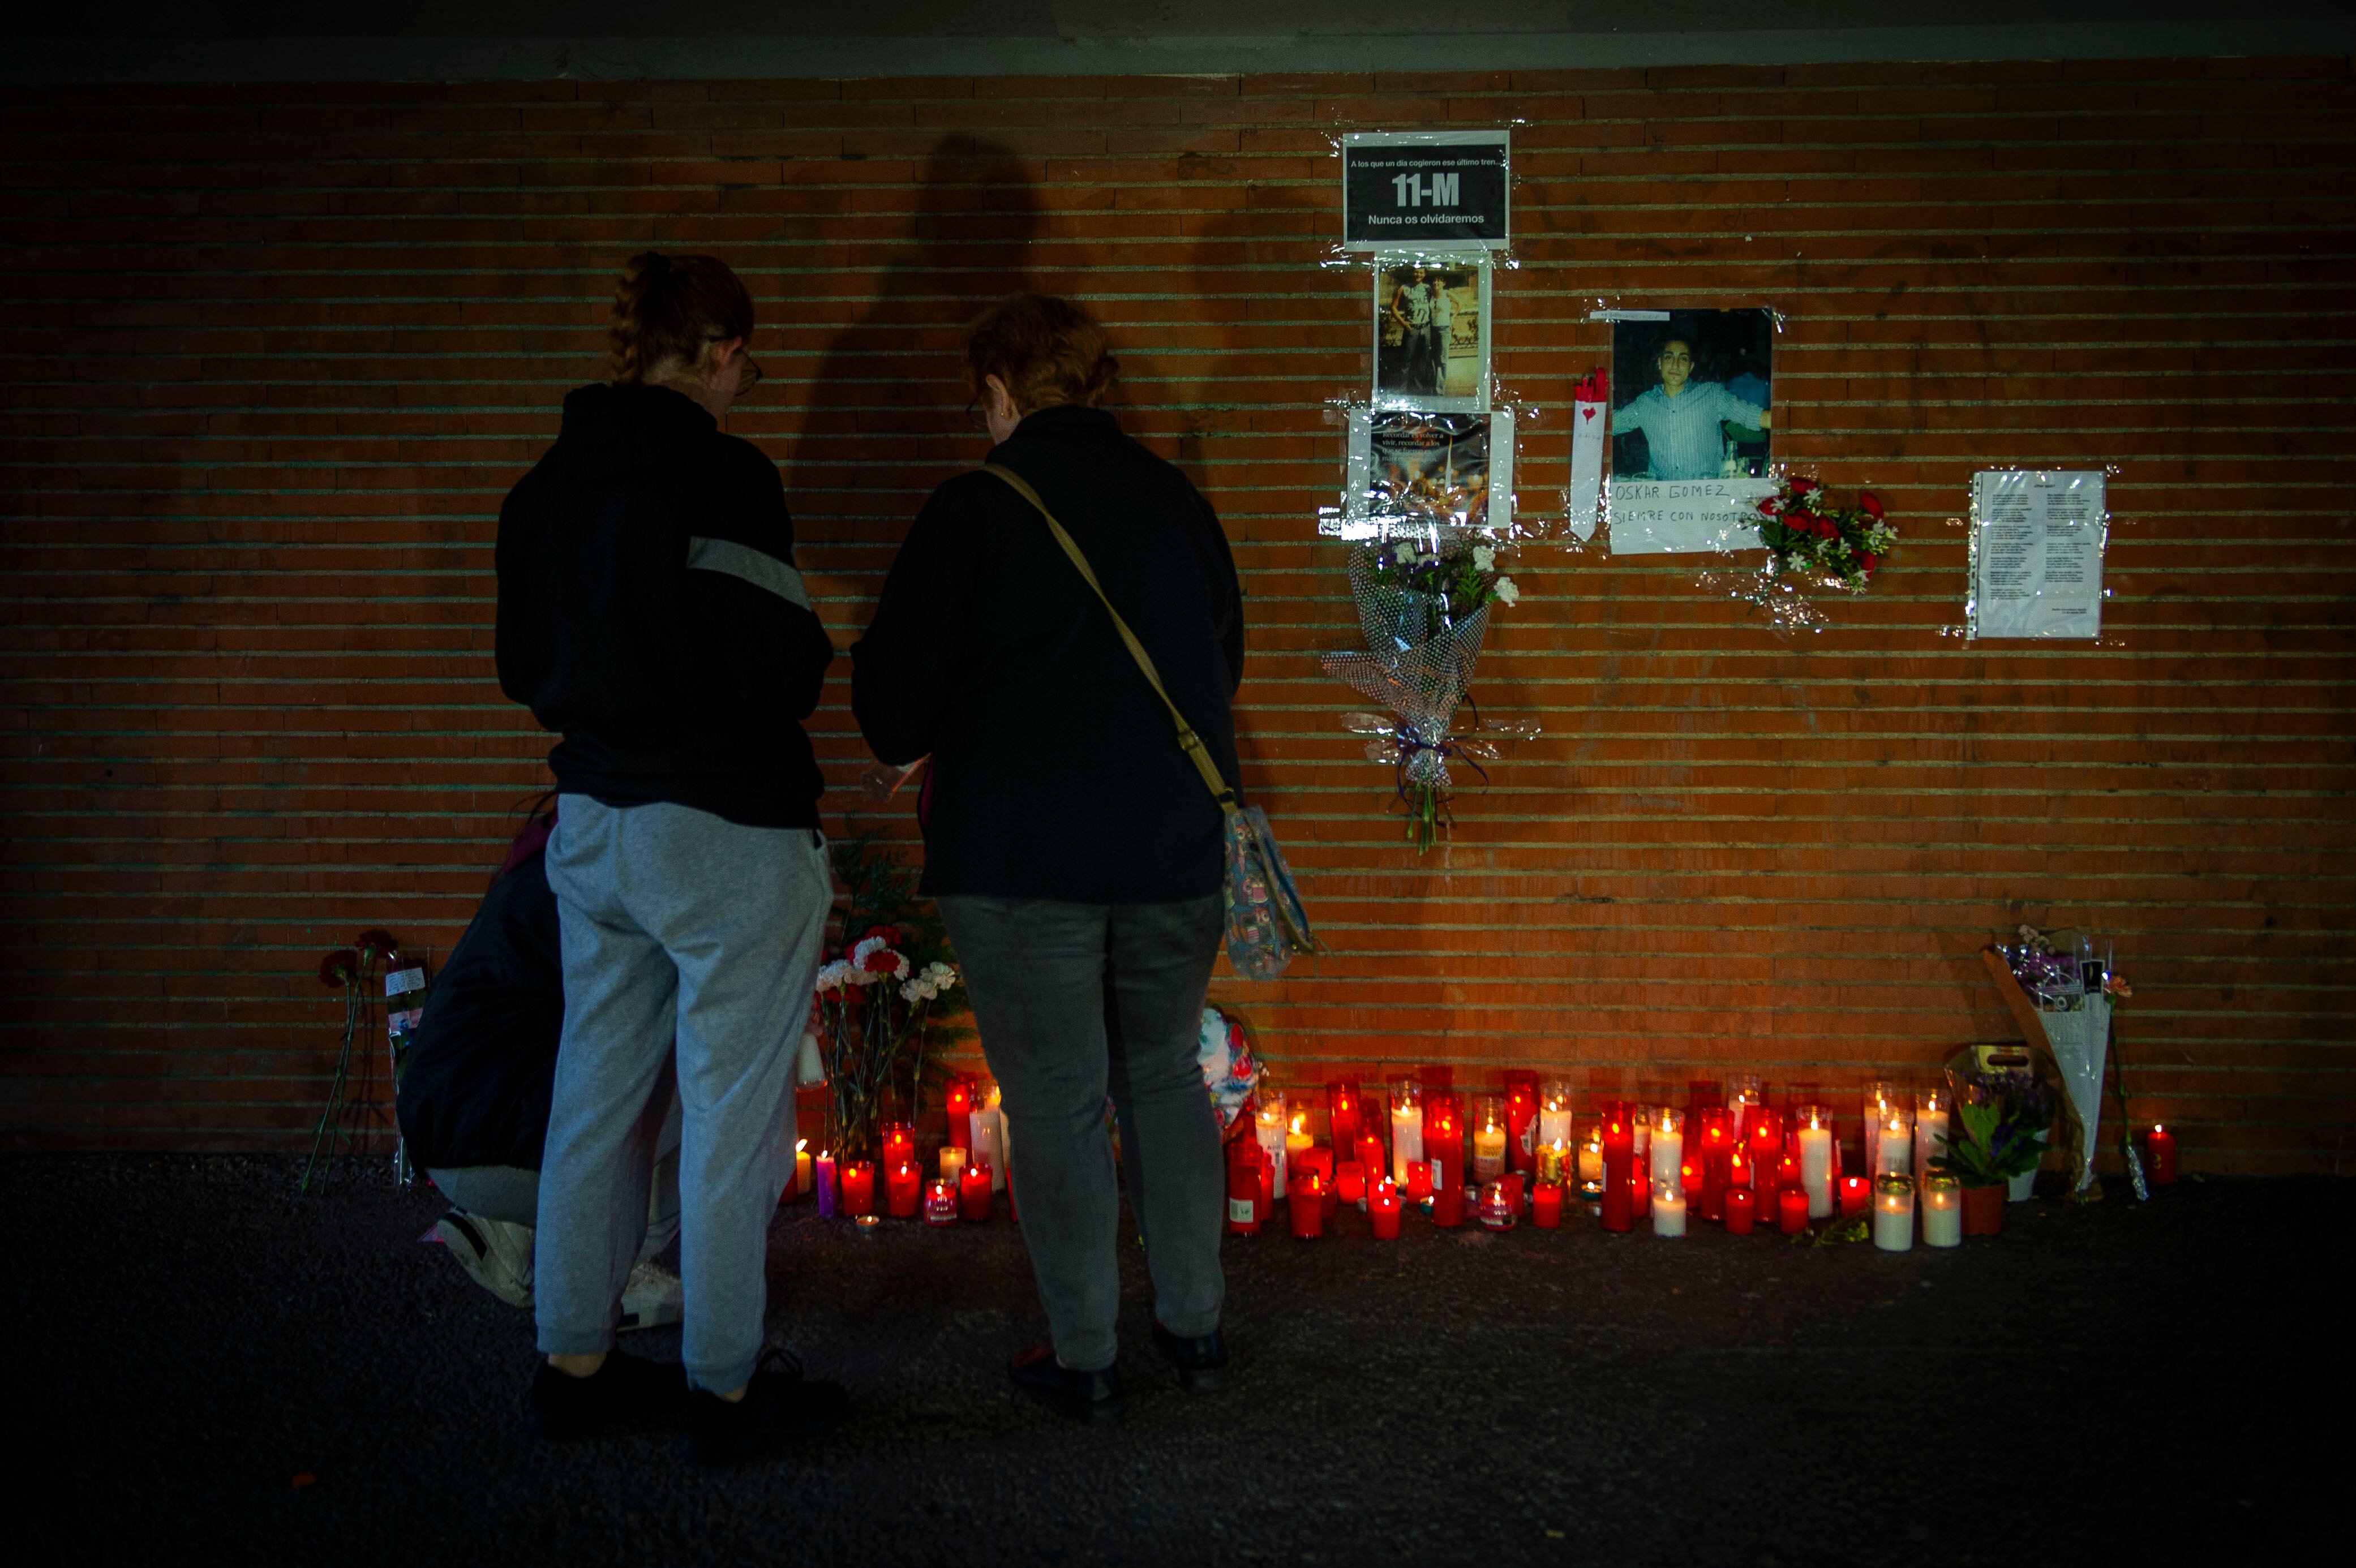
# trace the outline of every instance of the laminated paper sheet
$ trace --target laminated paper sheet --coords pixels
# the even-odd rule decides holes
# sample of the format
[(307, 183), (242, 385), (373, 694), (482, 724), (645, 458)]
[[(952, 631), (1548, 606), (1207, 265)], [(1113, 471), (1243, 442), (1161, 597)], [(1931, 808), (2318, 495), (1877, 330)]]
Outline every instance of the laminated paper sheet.
[(1970, 626), (1976, 638), (2093, 639), (2099, 635), (2104, 543), (2106, 539), (2105, 477), (2102, 472), (2032, 472), (1991, 470), (1974, 476)]

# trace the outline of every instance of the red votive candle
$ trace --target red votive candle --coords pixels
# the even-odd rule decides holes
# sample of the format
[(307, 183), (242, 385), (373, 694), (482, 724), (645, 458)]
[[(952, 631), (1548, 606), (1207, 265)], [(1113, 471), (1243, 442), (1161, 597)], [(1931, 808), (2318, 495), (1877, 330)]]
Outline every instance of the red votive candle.
[(1432, 1194), (1431, 1221), (1434, 1225), (1442, 1228), (1454, 1228), (1462, 1222), (1465, 1213), (1464, 1191), (1459, 1178), (1435, 1188)]
[(1839, 1183), (1839, 1214), (1844, 1219), (1855, 1217), (1865, 1212), (1870, 1199), (1870, 1183), (1861, 1174), (1842, 1177)]
[(1365, 1168), (1361, 1162), (1354, 1159), (1340, 1162), (1335, 1168), (1335, 1186), (1337, 1201), (1363, 1208), (1366, 1193)]
[(1433, 1197), (1430, 1161), (1409, 1161), (1407, 1166), (1408, 1186), (1405, 1197), (1408, 1203), (1422, 1204)]
[(1331, 1147), (1318, 1147), (1302, 1152), (1299, 1157), (1301, 1169), (1315, 1174), (1319, 1178), (1324, 1217), (1331, 1218), (1338, 1208), (1338, 1200), (1334, 1180), (1334, 1154)]
[(1326, 1085), (1328, 1102), (1331, 1141), (1335, 1150), (1350, 1150), (1354, 1147), (1362, 1129), (1362, 1106), (1358, 1085), (1354, 1081), (1333, 1081)]
[(954, 1184), (947, 1179), (935, 1179), (926, 1186), (923, 1210), (923, 1220), (927, 1226), (943, 1226), (955, 1223), (958, 1216), (958, 1202)]
[(894, 1122), (884, 1124), (881, 1128), (883, 1147), (880, 1163), (888, 1175), (894, 1167), (904, 1160), (913, 1166), (916, 1162), (915, 1128), (908, 1123)]
[(1555, 1184), (1547, 1184), (1534, 1189), (1532, 1206), (1533, 1223), (1538, 1228), (1548, 1229), (1560, 1228), (1564, 1204), (1564, 1187)]
[(841, 1187), (840, 1212), (851, 1217), (872, 1213), (874, 1207), (874, 1171), (872, 1162), (850, 1161), (839, 1165), (839, 1177)]
[(1275, 1200), (1274, 1187), (1275, 1163), (1263, 1153), (1257, 1162), (1258, 1179), (1258, 1214), (1262, 1224), (1272, 1222)]
[(1297, 1176), (1288, 1171), (1288, 1197), (1291, 1234), (1297, 1239), (1315, 1239), (1323, 1235), (1325, 1214), (1324, 1180), (1312, 1169)]
[(1808, 1200), (1804, 1189), (1795, 1188), (1782, 1189), (1778, 1197), (1779, 1212), (1779, 1228), (1783, 1234), (1794, 1234), (1805, 1228), (1808, 1221)]
[(1634, 1211), (1631, 1200), (1631, 1185), (1634, 1164), (1633, 1125), (1624, 1107), (1616, 1104), (1609, 1109), (1602, 1125), (1602, 1144), (1604, 1161), (1601, 1220), (1605, 1230), (1624, 1231), (1631, 1229)]
[(2177, 1141), (2174, 1135), (2165, 1129), (2164, 1125), (2155, 1124), (2146, 1139), (2147, 1181), (2152, 1185), (2174, 1185), (2177, 1179)]
[(1397, 1240), (1400, 1233), (1402, 1204), (1396, 1185), (1390, 1179), (1385, 1177), (1377, 1179), (1370, 1189), (1367, 1200), (1372, 1231), (1376, 1240)]
[(920, 1171), (912, 1159), (904, 1159), (889, 1168), (886, 1173), (886, 1190), (888, 1212), (894, 1218), (909, 1218), (916, 1216), (922, 1199), (922, 1179)]
[(961, 1217), (968, 1221), (986, 1221), (991, 1216), (992, 1167), (985, 1161), (968, 1165), (958, 1179), (958, 1201)]
[[(1368, 1192), (1371, 1193), (1373, 1178), (1390, 1168), (1380, 1137), (1370, 1132), (1362, 1132), (1355, 1144), (1355, 1157), (1368, 1177)], [(1361, 1207), (1365, 1206), (1362, 1198)]]
[(1538, 1083), (1537, 1072), (1526, 1070), (1508, 1070), (1504, 1076), (1506, 1092), (1506, 1170), (1514, 1172), (1529, 1172), (1535, 1169), (1535, 1126), (1537, 1114)]
[(1260, 1152), (1255, 1140), (1246, 1136), (1232, 1146), (1233, 1153), (1228, 1164), (1227, 1214), (1229, 1232), (1240, 1235), (1257, 1235), (1260, 1228)]
[(1729, 1187), (1722, 1195), (1725, 1228), (1731, 1234), (1750, 1234), (1753, 1232), (1755, 1212), (1755, 1192), (1748, 1187)]
[(970, 1148), (970, 1115), (973, 1108), (973, 1095), (971, 1081), (962, 1073), (951, 1079), (945, 1092), (944, 1107), (948, 1126), (947, 1146), (961, 1148)]

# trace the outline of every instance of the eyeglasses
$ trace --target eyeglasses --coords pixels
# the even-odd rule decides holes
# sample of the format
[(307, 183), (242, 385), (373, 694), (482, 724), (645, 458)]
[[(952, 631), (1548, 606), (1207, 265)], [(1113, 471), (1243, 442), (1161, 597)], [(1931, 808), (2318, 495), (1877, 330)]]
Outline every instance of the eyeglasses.
[[(765, 372), (747, 351), (741, 354), (742, 368), (739, 372), (739, 382), (734, 395), (741, 397), (749, 393), (763, 378)], [(729, 341), (727, 336), (720, 335), (708, 335), (704, 340), (707, 345)]]
[(970, 426), (974, 431), (986, 433), (989, 430), (988, 421), (981, 407), (980, 399), (977, 397), (969, 400), (965, 409), (965, 414)]

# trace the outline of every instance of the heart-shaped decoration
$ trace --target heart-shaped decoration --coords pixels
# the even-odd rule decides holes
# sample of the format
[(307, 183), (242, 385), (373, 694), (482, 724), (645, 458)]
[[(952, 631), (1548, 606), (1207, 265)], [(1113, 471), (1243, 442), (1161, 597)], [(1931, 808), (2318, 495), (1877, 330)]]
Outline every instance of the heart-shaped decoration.
[(1598, 410), (1593, 405), (1580, 409), (1581, 417), (1590, 420), (1596, 416)]

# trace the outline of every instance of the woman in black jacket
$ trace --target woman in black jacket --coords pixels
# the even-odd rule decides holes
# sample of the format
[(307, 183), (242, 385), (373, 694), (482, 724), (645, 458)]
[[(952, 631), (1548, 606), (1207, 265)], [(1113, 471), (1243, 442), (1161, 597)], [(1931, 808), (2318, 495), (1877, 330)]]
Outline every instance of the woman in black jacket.
[[(1119, 1117), (1130, 1200), (1145, 1237), (1156, 1293), (1155, 1339), (1192, 1389), (1215, 1386), (1226, 1359), (1219, 1337), (1222, 1171), (1217, 1130), (1195, 1060), (1199, 1017), (1222, 932), (1222, 812), (1177, 741), (1173, 720), (1034, 505), (999, 476), (977, 471), (940, 485), (916, 519), (854, 657), (854, 710), (872, 750), (890, 765), (931, 757), (925, 790), (926, 892), (936, 897), (961, 963), (986, 1056), (1002, 1088), (1012, 1178), (1054, 1343), (1016, 1361), (1016, 1382), (1054, 1407), (1092, 1419), (1117, 1417), (1118, 1191), (1102, 1113), (1108, 1093)], [(1117, 368), (1099, 327), (1066, 300), (1017, 294), (988, 309), (968, 332), (965, 373), (996, 443), (989, 457), (1025, 479), (1074, 539), (1226, 782), (1238, 779), (1229, 703), (1242, 672), (1241, 592), (1215, 514), (1179, 470), (1126, 437), (1098, 403)]]

